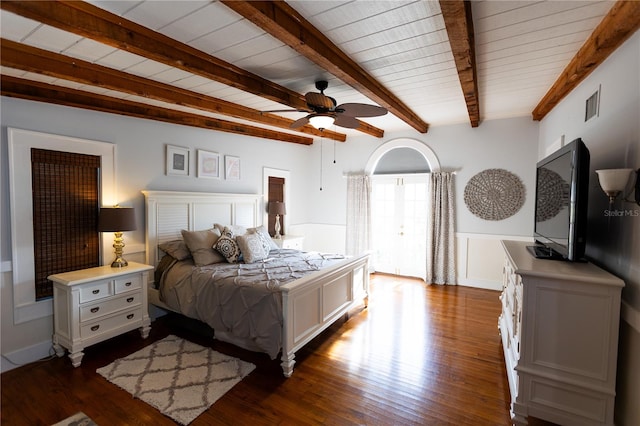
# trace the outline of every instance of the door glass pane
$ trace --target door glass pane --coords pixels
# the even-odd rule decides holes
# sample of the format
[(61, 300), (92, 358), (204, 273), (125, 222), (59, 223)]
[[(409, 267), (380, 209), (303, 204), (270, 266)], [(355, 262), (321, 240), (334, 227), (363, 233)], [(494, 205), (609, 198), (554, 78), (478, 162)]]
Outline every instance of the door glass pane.
[(426, 268), (427, 187), (427, 175), (413, 176), (389, 177), (374, 176), (372, 188), (372, 241), (374, 250), (373, 265), (376, 271), (394, 274), (420, 277), (424, 277)]
[(395, 269), (393, 253), (395, 249), (395, 239), (394, 235), (396, 227), (395, 222), (396, 213), (395, 196), (396, 186), (395, 179), (376, 179), (372, 187), (372, 242), (374, 250), (373, 259), (373, 263), (375, 270), (388, 273), (395, 273)]
[(426, 182), (408, 182), (405, 180), (403, 187), (404, 202), (403, 205), (403, 231), (401, 235), (405, 249), (405, 255), (399, 259), (401, 274), (420, 277), (424, 276), (426, 269), (426, 196), (427, 187)]

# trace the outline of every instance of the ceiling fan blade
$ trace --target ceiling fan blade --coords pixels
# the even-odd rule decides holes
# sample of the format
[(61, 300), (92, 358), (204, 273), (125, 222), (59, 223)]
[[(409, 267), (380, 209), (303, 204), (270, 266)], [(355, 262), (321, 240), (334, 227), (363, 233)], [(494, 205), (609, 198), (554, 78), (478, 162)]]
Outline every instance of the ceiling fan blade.
[(357, 117), (372, 117), (381, 116), (387, 114), (387, 109), (379, 106), (357, 103), (346, 103), (340, 105), (336, 107), (336, 111), (340, 112), (346, 116)]
[(359, 127), (359, 123), (357, 119), (353, 117), (346, 115), (341, 114), (337, 114), (335, 120), (334, 125), (342, 127), (347, 128), (355, 129)]
[(295, 129), (303, 126), (307, 124), (308, 124), (309, 120), (308, 116), (305, 116), (291, 123), (290, 128)]
[(308, 105), (319, 108), (320, 109), (324, 109), (328, 110), (333, 109), (335, 105), (331, 98), (324, 95), (324, 94), (313, 92), (309, 92), (305, 94), (305, 99)]

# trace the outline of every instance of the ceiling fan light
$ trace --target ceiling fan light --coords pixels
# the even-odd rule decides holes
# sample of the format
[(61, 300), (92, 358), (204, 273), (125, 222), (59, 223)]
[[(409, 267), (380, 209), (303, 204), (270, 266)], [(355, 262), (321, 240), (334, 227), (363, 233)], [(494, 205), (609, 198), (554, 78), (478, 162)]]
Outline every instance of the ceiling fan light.
[(317, 129), (321, 130), (325, 129), (329, 127), (334, 123), (335, 119), (333, 116), (327, 115), (314, 115), (309, 118), (309, 123)]

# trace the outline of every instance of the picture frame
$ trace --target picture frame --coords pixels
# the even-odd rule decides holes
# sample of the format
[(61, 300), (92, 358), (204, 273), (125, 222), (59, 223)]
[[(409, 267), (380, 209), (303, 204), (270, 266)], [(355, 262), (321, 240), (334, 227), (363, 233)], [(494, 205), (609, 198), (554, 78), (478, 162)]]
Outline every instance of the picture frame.
[(204, 150), (197, 150), (197, 178), (205, 178), (220, 179), (220, 153), (212, 152)]
[(235, 156), (231, 156), (227, 155), (225, 158), (225, 178), (228, 180), (240, 180), (241, 175), (240, 162), (240, 158)]
[(190, 151), (188, 148), (171, 145), (166, 145), (166, 175), (185, 176), (190, 176)]

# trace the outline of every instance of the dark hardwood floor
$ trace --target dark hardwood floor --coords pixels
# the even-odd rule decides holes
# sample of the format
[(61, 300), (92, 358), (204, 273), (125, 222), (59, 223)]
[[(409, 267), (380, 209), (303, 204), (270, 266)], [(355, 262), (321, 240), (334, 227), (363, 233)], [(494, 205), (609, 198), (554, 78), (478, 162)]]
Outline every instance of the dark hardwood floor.
[[(172, 333), (197, 343), (256, 364), (257, 368), (194, 421), (191, 425), (236, 424), (269, 425), (509, 425), (509, 392), (497, 323), (500, 308), (498, 292), (457, 286), (426, 286), (422, 281), (383, 275), (372, 275), (369, 308), (356, 310), (348, 321), (339, 321), (297, 354), (295, 369), (292, 378), (284, 379), (278, 361), (271, 361), (266, 355), (249, 352), (212, 339), (205, 329), (194, 331), (192, 324), (174, 315), (162, 317), (153, 323), (150, 337), (144, 341), (136, 331), (87, 348), (81, 367), (73, 369), (67, 356), (38, 362), (1, 374), (1, 424), (6, 425), (50, 425), (79, 411), (86, 412), (98, 425), (170, 425), (175, 423), (153, 408), (106, 381), (95, 370)], [(530, 419), (533, 426), (548, 424)]]

